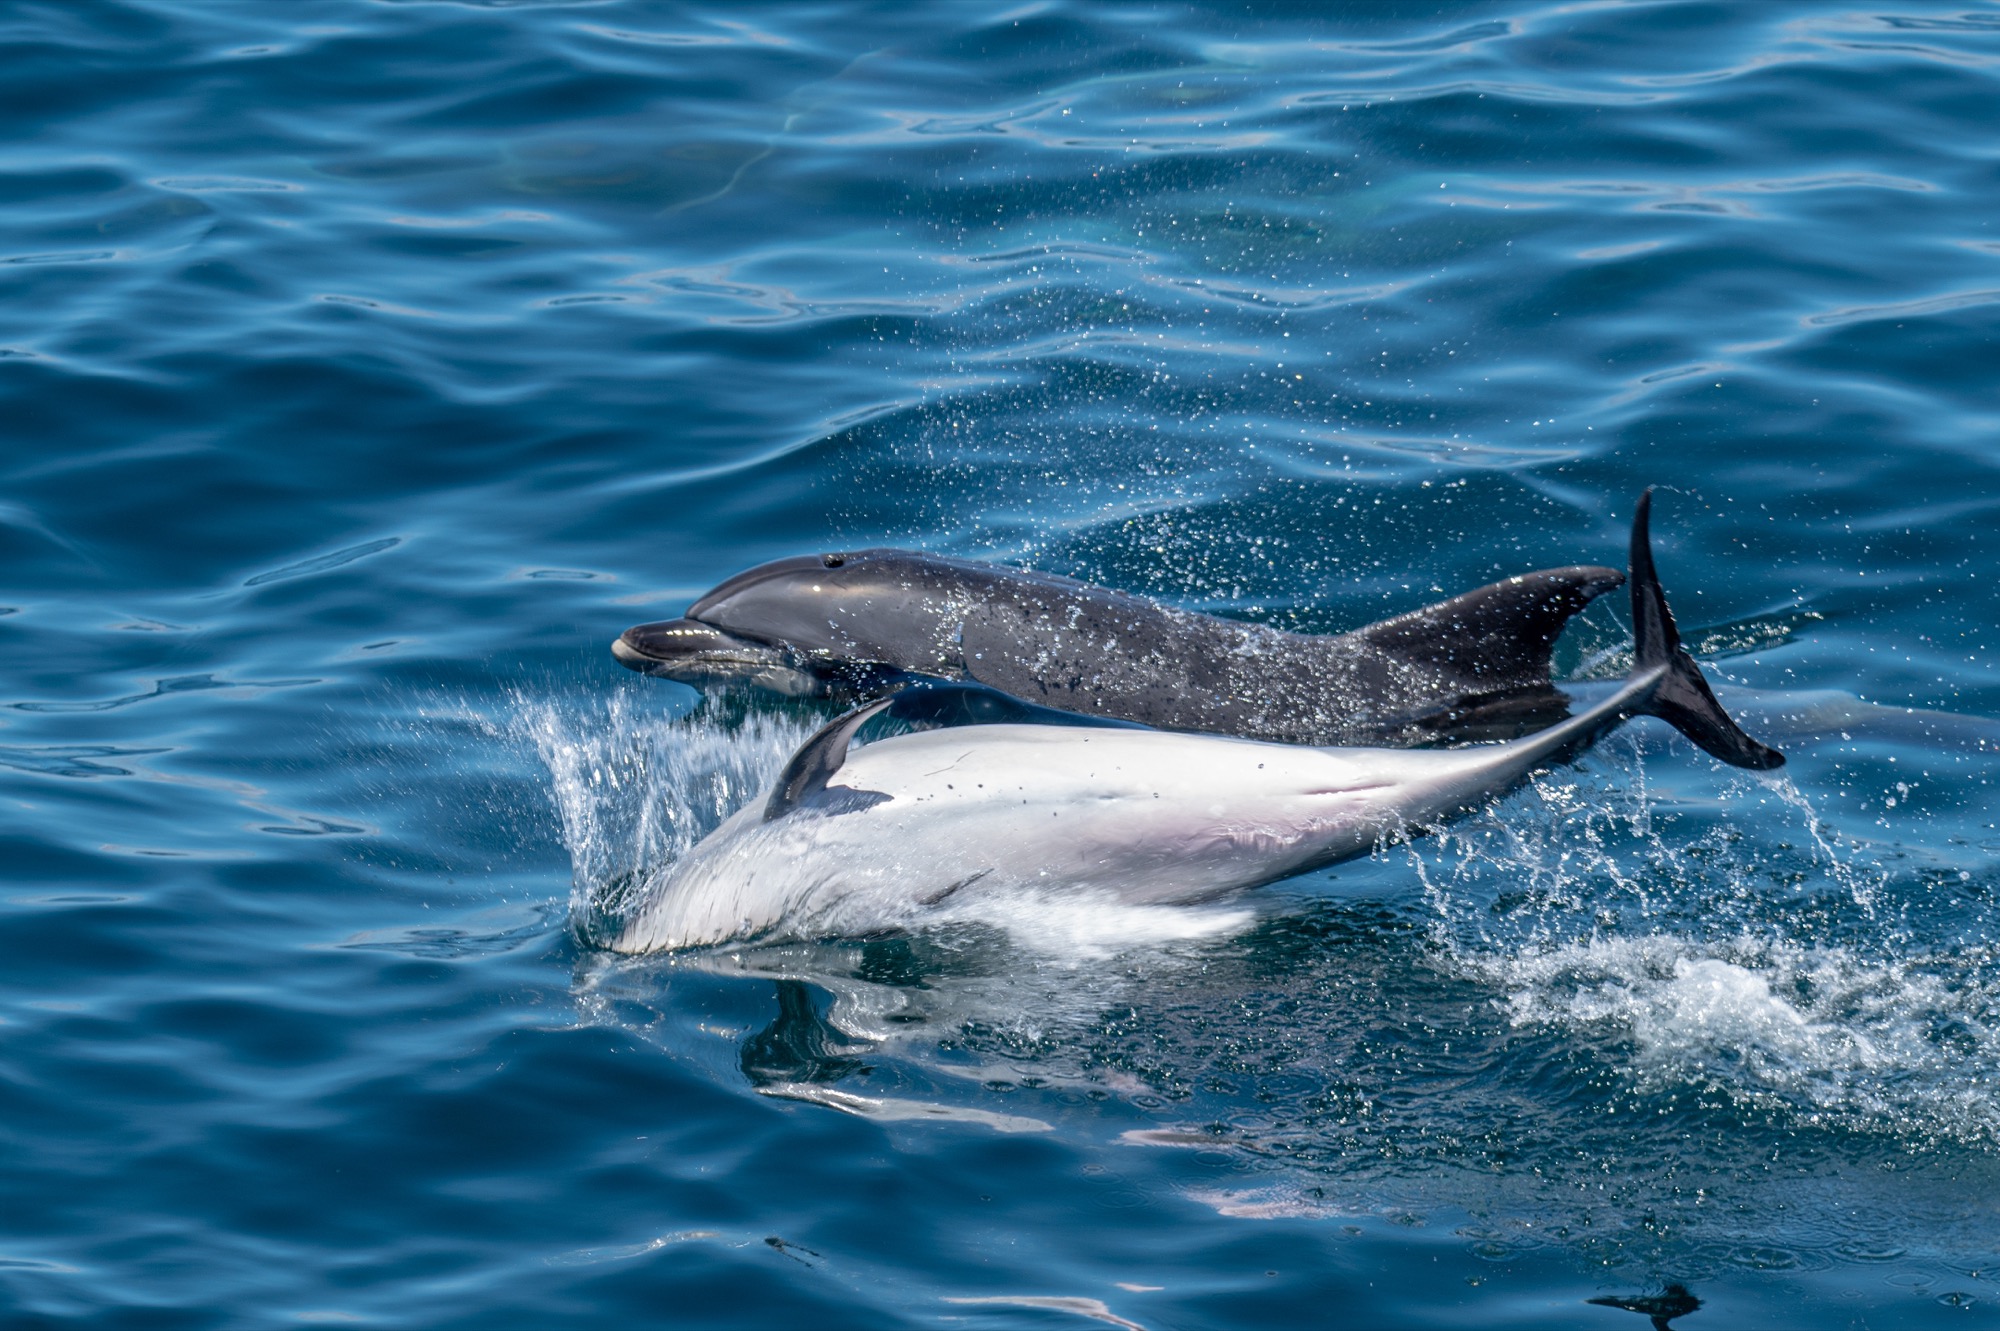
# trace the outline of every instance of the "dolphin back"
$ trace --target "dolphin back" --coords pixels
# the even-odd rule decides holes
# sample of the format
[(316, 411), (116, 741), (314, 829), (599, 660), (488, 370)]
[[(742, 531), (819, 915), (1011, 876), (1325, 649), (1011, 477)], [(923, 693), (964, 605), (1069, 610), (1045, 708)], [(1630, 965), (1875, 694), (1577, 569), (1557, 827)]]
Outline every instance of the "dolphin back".
[(701, 686), (741, 683), (779, 692), (866, 699), (913, 676), (978, 683), (1063, 712), (1172, 729), (1308, 744), (1416, 744), (1522, 735), (1566, 714), (1566, 701), (1550, 685), (1549, 651), (1566, 622), (1595, 597), (1623, 581), (1617, 570), (1588, 566), (1529, 572), (1348, 633), (1311, 636), (1180, 609), (1146, 598), (1057, 576), (904, 550), (874, 549), (776, 561), (738, 574), (696, 601), (681, 620), (635, 626), (621, 635), (612, 652), (628, 668)]
[(1551, 683), (1550, 652), (1567, 622), (1593, 599), (1625, 580), (1615, 569), (1581, 566), (1531, 572), (1345, 634), (1310, 635), (1180, 610), (1141, 598), (1075, 584), (1041, 586), (1014, 575), (995, 576), (964, 611), (960, 642), (966, 678), (1050, 707), (1170, 729), (1306, 744), (1407, 744), (1519, 735), (1565, 715), (1566, 702)]

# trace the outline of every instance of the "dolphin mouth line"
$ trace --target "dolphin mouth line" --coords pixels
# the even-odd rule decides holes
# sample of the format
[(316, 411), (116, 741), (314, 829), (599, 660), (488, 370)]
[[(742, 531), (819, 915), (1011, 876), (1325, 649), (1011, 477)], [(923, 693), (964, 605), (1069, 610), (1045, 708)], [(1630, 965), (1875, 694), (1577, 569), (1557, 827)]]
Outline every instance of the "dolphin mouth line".
[(634, 646), (621, 638), (613, 641), (611, 652), (615, 660), (629, 669), (646, 674), (671, 676), (676, 672), (704, 666), (753, 668), (763, 663), (759, 658), (746, 655), (729, 655), (717, 652), (682, 653), (671, 656), (656, 655)]
[(749, 649), (734, 651), (727, 649), (711, 649), (668, 656), (651, 653), (619, 639), (614, 641), (611, 650), (617, 660), (634, 668), (643, 668), (655, 665), (673, 665), (692, 662), (708, 665), (755, 667), (771, 664), (776, 649)]
[(677, 670), (757, 670), (784, 663), (789, 655), (782, 644), (761, 642), (729, 632), (695, 619), (636, 626), (614, 640), (611, 649), (614, 658), (630, 669), (651, 674), (670, 674)]
[(615, 660), (635, 672), (701, 688), (748, 685), (787, 696), (819, 696), (825, 690), (810, 664), (784, 645), (733, 634), (696, 619), (685, 619), (637, 626), (614, 640), (610, 649)]

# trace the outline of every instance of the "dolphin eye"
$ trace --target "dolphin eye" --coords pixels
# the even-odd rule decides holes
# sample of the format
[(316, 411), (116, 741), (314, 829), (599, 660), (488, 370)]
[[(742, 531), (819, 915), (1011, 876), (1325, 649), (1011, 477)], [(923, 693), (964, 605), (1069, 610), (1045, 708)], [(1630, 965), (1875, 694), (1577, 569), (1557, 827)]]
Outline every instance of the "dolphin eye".
[(846, 558), (843, 554), (823, 554), (822, 559), (823, 566), (829, 569), (839, 568), (844, 565)]

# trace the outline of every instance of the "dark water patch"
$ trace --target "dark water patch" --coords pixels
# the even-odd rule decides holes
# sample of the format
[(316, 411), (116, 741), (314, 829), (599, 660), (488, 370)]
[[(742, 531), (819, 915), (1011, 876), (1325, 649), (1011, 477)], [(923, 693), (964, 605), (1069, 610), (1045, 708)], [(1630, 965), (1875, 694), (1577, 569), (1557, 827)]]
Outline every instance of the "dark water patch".
[(545, 936), (563, 926), (567, 914), (555, 906), (543, 906), (524, 910), (514, 909), (487, 913), (486, 917), (455, 924), (426, 925), (368, 931), (342, 941), (341, 947), (378, 949), (431, 958), (475, 957), (511, 949), (533, 939)]
[(0, 763), (17, 769), (48, 775), (77, 778), (130, 776), (133, 769), (102, 761), (108, 758), (139, 757), (172, 751), (166, 748), (123, 748), (107, 745), (90, 745), (73, 747), (28, 748), (9, 746), (0, 749)]
[(0, 257), (0, 264), (21, 266), (102, 262), (120, 257), (116, 250), (92, 250), (19, 255)]
[(209, 177), (193, 176), (163, 178), (150, 182), (158, 188), (193, 193), (223, 192), (230, 193), (296, 192), (304, 187), (290, 182), (234, 177)]
[(148, 691), (109, 699), (72, 702), (32, 701), (9, 704), (16, 710), (35, 713), (91, 713), (108, 711), (172, 695), (219, 690), (262, 690), (300, 687), (318, 683), (316, 679), (301, 679), (254, 681), (239, 681), (219, 679), (209, 673), (160, 679)]

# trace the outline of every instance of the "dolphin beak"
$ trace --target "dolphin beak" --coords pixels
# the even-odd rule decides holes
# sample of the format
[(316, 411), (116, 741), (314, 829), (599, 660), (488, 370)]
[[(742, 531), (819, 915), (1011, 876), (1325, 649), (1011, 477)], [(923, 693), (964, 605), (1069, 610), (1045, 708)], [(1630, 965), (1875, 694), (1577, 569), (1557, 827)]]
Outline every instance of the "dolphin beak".
[(631, 644), (624, 635), (612, 643), (611, 652), (615, 660), (627, 668), (642, 673), (653, 673), (655, 667), (665, 663), (647, 654)]
[(629, 669), (697, 686), (707, 686), (749, 681), (787, 693), (809, 692), (809, 678), (798, 671), (782, 648), (730, 634), (698, 620), (683, 619), (638, 625), (624, 632), (611, 646), (613, 658)]
[(612, 645), (613, 657), (632, 670), (678, 678), (684, 670), (706, 674), (719, 670), (730, 673), (782, 663), (782, 653), (776, 647), (740, 638), (690, 618), (638, 625), (625, 631)]

